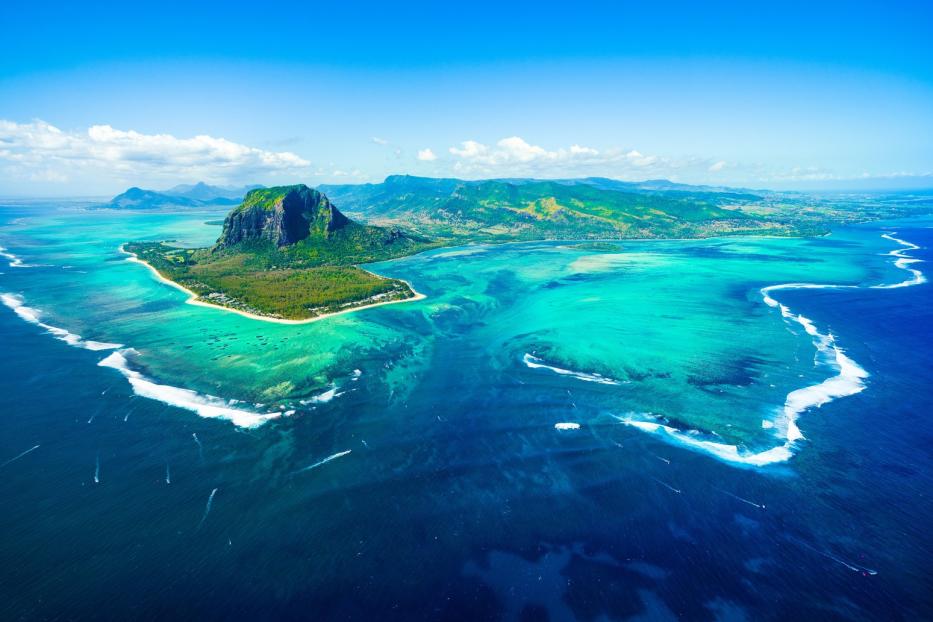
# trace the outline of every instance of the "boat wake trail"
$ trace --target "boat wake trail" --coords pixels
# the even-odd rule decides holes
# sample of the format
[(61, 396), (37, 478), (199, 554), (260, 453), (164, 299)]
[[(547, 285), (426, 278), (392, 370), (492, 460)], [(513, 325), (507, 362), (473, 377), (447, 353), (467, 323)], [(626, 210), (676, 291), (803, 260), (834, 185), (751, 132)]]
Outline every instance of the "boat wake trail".
[(737, 500), (757, 508), (765, 510), (766, 506), (763, 504), (759, 504), (735, 494), (721, 489), (717, 488), (715, 489)]
[(673, 492), (677, 494), (682, 494), (682, 491), (661, 480), (657, 478), (651, 478), (659, 484), (663, 486)]
[[(790, 308), (774, 299), (771, 294), (779, 291), (799, 289), (859, 289), (865, 286), (806, 283), (788, 283), (764, 287), (760, 291), (763, 302), (769, 307), (778, 309), (785, 322), (799, 325), (810, 338), (817, 351), (817, 363), (836, 373), (820, 383), (791, 391), (774, 420), (762, 422), (764, 428), (772, 429), (781, 444), (766, 450), (755, 452), (719, 441), (696, 430), (682, 430), (670, 425), (665, 421), (648, 414), (630, 414), (616, 417), (621, 422), (646, 432), (657, 434), (666, 441), (707, 453), (728, 463), (755, 467), (788, 461), (794, 454), (799, 440), (805, 438), (795, 422), (804, 411), (819, 407), (836, 399), (853, 395), (863, 391), (868, 373), (836, 344), (832, 333), (821, 333), (811, 320), (802, 315), (794, 313)], [(899, 283), (867, 286), (872, 289), (889, 289), (919, 285), (927, 281), (921, 271), (907, 266), (922, 261), (905, 255), (906, 251), (917, 250), (918, 246), (889, 234), (882, 234), (883, 238), (896, 242), (903, 247), (887, 253), (896, 258), (895, 266), (911, 273), (912, 277)]]
[(40, 445), (36, 445), (31, 448), (26, 450), (14, 457), (8, 460), (1, 464), (0, 465), (0, 469), (16, 461), (34, 451), (40, 447)]
[(214, 488), (211, 492), (208, 498), (203, 516), (197, 526), (196, 530), (200, 530), (203, 525), (208, 517), (212, 507), (212, 503), (215, 496), (219, 488)]
[(832, 554), (817, 548), (793, 536), (787, 536), (788, 540), (797, 544), (807, 549), (839, 564), (854, 572), (860, 573), (867, 576), (874, 576), (879, 573), (875, 570), (846, 561)]
[(340, 452), (331, 455), (319, 461), (301, 469), (292, 472), (293, 475), (311, 470), (321, 466), (331, 461), (346, 455), (350, 454), (353, 450), (348, 450)]

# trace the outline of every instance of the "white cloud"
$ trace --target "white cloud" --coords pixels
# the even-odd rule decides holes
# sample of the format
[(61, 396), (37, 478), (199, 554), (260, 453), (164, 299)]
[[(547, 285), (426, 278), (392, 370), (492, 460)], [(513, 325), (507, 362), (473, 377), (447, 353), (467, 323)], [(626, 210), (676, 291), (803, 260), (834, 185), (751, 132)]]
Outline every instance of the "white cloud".
[(709, 166), (708, 170), (711, 172), (717, 172), (722, 171), (727, 164), (725, 161), (720, 160)]
[(626, 150), (615, 148), (602, 150), (577, 144), (552, 150), (532, 144), (517, 135), (499, 140), (493, 147), (470, 139), (462, 142), (459, 147), (451, 147), (448, 152), (455, 157), (454, 171), (460, 174), (476, 176), (512, 176), (523, 175), (547, 177), (570, 177), (584, 175), (603, 175), (619, 178), (643, 179), (650, 176), (674, 177), (688, 171), (704, 171), (713, 164), (713, 160), (706, 158), (691, 158), (671, 159), (650, 155), (645, 155), (635, 149)]
[(378, 137), (374, 136), (370, 138), (372, 142), (379, 145), (388, 145), (388, 140)]
[(430, 148), (426, 148), (418, 151), (417, 156), (418, 161), (429, 161), (427, 162), (438, 160), (436, 155)]
[(139, 179), (203, 179), (208, 181), (253, 182), (259, 177), (307, 172), (310, 163), (294, 153), (269, 151), (206, 135), (200, 135), (190, 138), (180, 138), (167, 134), (146, 134), (116, 129), (108, 125), (95, 125), (82, 132), (63, 131), (50, 124), (40, 120), (22, 124), (0, 119), (0, 166), (6, 161), (5, 171), (9, 175), (26, 179), (66, 181), (74, 177), (94, 175), (135, 182)]

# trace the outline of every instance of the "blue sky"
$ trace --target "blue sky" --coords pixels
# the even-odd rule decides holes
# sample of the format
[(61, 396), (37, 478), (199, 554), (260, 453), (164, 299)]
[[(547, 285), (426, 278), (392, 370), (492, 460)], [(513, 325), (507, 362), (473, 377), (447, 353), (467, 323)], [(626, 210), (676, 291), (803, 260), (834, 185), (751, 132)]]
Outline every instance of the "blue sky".
[(599, 175), (623, 179), (668, 178), (688, 182), (783, 188), (933, 187), (933, 6), (929, 3), (739, 3), (529, 3), (343, 4), (323, 6), (269, 2), (237, 4), (28, 3), (15, 1), (2, 12), (4, 37), (0, 38), (0, 195), (110, 194), (131, 185), (160, 188), (201, 179), (222, 184), (374, 181), (392, 173), (474, 178), (509, 176), (560, 177)]

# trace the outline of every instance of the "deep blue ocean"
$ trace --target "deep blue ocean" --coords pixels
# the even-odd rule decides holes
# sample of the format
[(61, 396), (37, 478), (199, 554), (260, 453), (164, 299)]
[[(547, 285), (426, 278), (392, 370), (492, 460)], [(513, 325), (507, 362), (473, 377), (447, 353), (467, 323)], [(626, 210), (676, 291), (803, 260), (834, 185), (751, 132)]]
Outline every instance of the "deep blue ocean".
[[(100, 354), (67, 346), (3, 307), (0, 318), (0, 619), (565, 620), (910, 620), (933, 618), (933, 284), (898, 289), (802, 290), (781, 292), (781, 301), (844, 339), (845, 351), (871, 373), (866, 391), (825, 405), (806, 416), (807, 446), (786, 467), (764, 470), (739, 468), (629, 429), (620, 439), (624, 452), (589, 434), (546, 444), (516, 445), (470, 416), (459, 401), (455, 412), (438, 412), (438, 421), (463, 415), (458, 426), (440, 426), (429, 436), (402, 435), (385, 449), (379, 470), (321, 469), (315, 478), (269, 477), (267, 468), (293, 440), (274, 428), (245, 430), (135, 395), (123, 377), (97, 364)], [(922, 220), (898, 224), (898, 235), (920, 246), (911, 256), (933, 260), (933, 229)], [(430, 376), (423, 391), (437, 399), (461, 372), (453, 365)], [(502, 394), (496, 413), (506, 430), (510, 405), (530, 402)], [(366, 413), (365, 393), (357, 392), (340, 405), (348, 413)], [(30, 212), (8, 207), (2, 216), (9, 221)], [(316, 435), (335, 434), (326, 424)]]

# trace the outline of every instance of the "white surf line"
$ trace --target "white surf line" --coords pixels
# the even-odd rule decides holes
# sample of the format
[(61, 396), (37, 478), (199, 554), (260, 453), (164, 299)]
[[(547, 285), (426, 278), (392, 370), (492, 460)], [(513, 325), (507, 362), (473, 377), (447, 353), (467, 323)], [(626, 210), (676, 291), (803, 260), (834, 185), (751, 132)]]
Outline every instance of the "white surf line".
[(3, 292), (0, 296), (0, 301), (15, 312), (21, 319), (41, 327), (56, 338), (72, 346), (94, 351), (114, 349), (122, 347), (121, 344), (101, 342), (83, 339), (81, 336), (64, 329), (44, 323), (40, 319), (42, 311), (25, 305), (22, 296)]
[(331, 461), (346, 455), (350, 454), (353, 450), (348, 450), (340, 452), (331, 455), (315, 463), (303, 468), (296, 470), (291, 474), (296, 474), (311, 470), (321, 466)]
[(0, 246), (0, 256), (1, 256), (8, 260), (8, 266), (11, 268), (22, 268), (33, 267), (32, 265), (26, 264), (17, 256), (10, 252), (7, 248)]
[(234, 402), (210, 395), (198, 393), (192, 390), (157, 383), (130, 367), (126, 355), (137, 352), (132, 348), (125, 348), (114, 352), (97, 364), (101, 366), (116, 369), (127, 379), (136, 395), (159, 401), (169, 405), (195, 412), (201, 417), (226, 419), (241, 427), (248, 428), (257, 427), (270, 420), (283, 416), (281, 410), (261, 413), (234, 406)]
[(204, 513), (196, 529), (199, 530), (207, 519), (212, 507), (212, 503), (215, 496), (219, 488), (214, 488), (211, 492), (208, 498), (205, 509)]
[(922, 284), (927, 281), (921, 271), (907, 266), (920, 260), (903, 255), (910, 250), (917, 250), (918, 246), (887, 233), (881, 236), (905, 247), (886, 254), (897, 258), (894, 265), (911, 273), (913, 277), (898, 283), (867, 286), (806, 283), (791, 283), (768, 286), (760, 290), (764, 304), (778, 309), (784, 321), (798, 323), (812, 339), (818, 355), (823, 355), (819, 363), (832, 369), (837, 373), (820, 383), (791, 391), (786, 397), (784, 406), (774, 420), (762, 421), (763, 427), (775, 430), (776, 437), (783, 440), (782, 444), (763, 451), (753, 453), (719, 441), (712, 440), (696, 430), (681, 430), (667, 424), (650, 414), (615, 416), (621, 422), (646, 432), (657, 434), (666, 441), (703, 452), (730, 464), (758, 467), (788, 461), (798, 448), (796, 443), (805, 438), (795, 423), (799, 415), (810, 409), (819, 407), (836, 399), (853, 395), (863, 391), (869, 373), (837, 346), (832, 333), (822, 334), (809, 318), (793, 312), (786, 306), (771, 297), (772, 292), (796, 289), (889, 289)]
[(614, 379), (603, 376), (597, 373), (588, 373), (569, 370), (546, 364), (544, 360), (526, 352), (523, 357), (523, 361), (526, 366), (533, 369), (546, 369), (558, 374), (572, 377), (584, 381), (610, 385), (619, 385), (620, 383)]
[(912, 278), (899, 283), (886, 285), (876, 285), (871, 287), (877, 289), (889, 289), (905, 287), (922, 284), (926, 282), (926, 278), (921, 271), (907, 266), (923, 261), (908, 256), (904, 253), (914, 250), (919, 250), (919, 246), (904, 240), (894, 237), (894, 234), (883, 234), (882, 237), (900, 244), (906, 248), (892, 250), (887, 255), (896, 257), (895, 266), (908, 271), (913, 275)]
[(0, 469), (16, 461), (34, 451), (40, 447), (38, 444), (26, 450), (14, 457), (8, 460), (1, 464), (0, 465)]
[(191, 390), (156, 383), (129, 367), (126, 355), (137, 352), (132, 348), (124, 348), (122, 344), (102, 342), (84, 339), (80, 336), (64, 329), (40, 321), (42, 311), (25, 305), (22, 296), (10, 293), (0, 293), (0, 301), (15, 312), (21, 319), (45, 329), (50, 334), (71, 346), (93, 351), (116, 350), (97, 364), (101, 366), (116, 369), (128, 380), (136, 395), (159, 401), (169, 405), (192, 411), (205, 418), (220, 418), (230, 420), (237, 426), (249, 428), (256, 427), (271, 419), (282, 417), (282, 412), (261, 413), (234, 407), (233, 403), (210, 395), (203, 395)]

